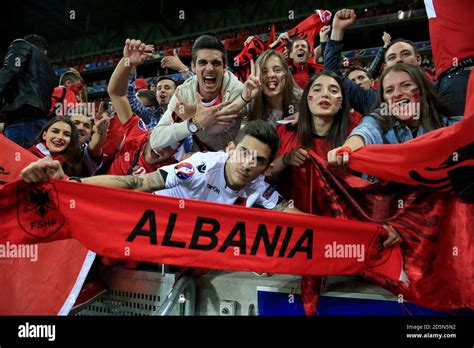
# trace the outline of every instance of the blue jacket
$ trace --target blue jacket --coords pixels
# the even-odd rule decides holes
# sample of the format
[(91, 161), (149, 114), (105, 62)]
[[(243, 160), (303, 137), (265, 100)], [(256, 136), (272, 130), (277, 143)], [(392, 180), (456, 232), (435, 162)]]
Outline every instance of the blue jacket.
[(130, 74), (129, 76), (127, 92), (127, 97), (130, 103), (131, 108), (133, 112), (137, 115), (144, 121), (146, 125), (149, 130), (154, 128), (160, 120), (164, 112), (161, 107), (145, 107), (138, 99), (135, 95), (135, 81), (136, 77), (135, 74)]
[(349, 103), (355, 110), (362, 114), (368, 114), (374, 105), (377, 97), (377, 90), (373, 89), (367, 90), (361, 87), (342, 74), (341, 65), (341, 54), (343, 47), (343, 42), (341, 41), (328, 40), (325, 46), (324, 53), (324, 64), (325, 70), (330, 70), (336, 73), (341, 77)]
[[(380, 144), (394, 144), (403, 143), (408, 141), (414, 139), (411, 131), (408, 126), (397, 121), (395, 122), (394, 127), (385, 132), (381, 128), (377, 122), (376, 115), (372, 116), (370, 115), (363, 117), (360, 124), (352, 130), (350, 136), (357, 135), (364, 139), (365, 145)], [(443, 123), (446, 127), (452, 125), (462, 120), (462, 116), (454, 116), (449, 118), (443, 116)], [(421, 125), (420, 125), (417, 131), (416, 138), (432, 130), (425, 131)]]

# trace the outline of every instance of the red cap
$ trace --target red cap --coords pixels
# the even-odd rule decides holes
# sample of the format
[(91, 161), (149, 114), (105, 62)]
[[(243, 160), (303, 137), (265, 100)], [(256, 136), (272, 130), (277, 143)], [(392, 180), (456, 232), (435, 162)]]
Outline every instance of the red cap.
[(135, 87), (136, 91), (143, 89), (148, 89), (148, 84), (146, 80), (141, 78), (137, 78), (135, 82)]

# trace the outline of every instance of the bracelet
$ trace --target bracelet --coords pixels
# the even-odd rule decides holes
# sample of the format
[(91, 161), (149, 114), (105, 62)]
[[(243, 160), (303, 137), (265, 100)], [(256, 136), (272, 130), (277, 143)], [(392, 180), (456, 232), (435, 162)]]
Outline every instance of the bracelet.
[(285, 166), (289, 166), (291, 164), (286, 163), (286, 157), (289, 153), (288, 152), (284, 154), (282, 160), (282, 161)]
[(82, 183), (82, 180), (78, 177), (72, 176), (68, 178), (67, 181), (76, 181), (80, 183)]
[(348, 155), (352, 153), (352, 149), (348, 146), (342, 146), (344, 147), (340, 147), (336, 152), (336, 156), (345, 155), (343, 154), (348, 154)]
[(188, 68), (183, 69), (179, 70), (179, 73), (189, 72), (190, 69)]
[(243, 98), (242, 93), (240, 96), (242, 100), (246, 103), (249, 103), (251, 100), (248, 101)]

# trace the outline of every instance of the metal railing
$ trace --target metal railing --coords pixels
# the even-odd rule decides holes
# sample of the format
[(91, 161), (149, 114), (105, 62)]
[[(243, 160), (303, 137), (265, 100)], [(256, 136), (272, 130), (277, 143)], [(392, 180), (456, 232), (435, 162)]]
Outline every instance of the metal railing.
[(167, 296), (165, 300), (157, 311), (151, 314), (157, 316), (166, 316), (170, 314), (174, 307), (177, 303), (184, 304), (184, 316), (193, 316), (195, 312), (195, 306), (196, 288), (193, 276), (182, 276), (176, 283), (170, 291)]

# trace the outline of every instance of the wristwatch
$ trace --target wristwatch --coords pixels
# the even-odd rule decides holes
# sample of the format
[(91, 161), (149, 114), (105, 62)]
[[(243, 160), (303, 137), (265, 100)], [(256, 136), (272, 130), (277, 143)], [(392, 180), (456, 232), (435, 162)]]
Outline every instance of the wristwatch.
[(191, 119), (188, 119), (187, 127), (189, 131), (193, 134), (194, 134), (201, 130), (201, 129), (198, 124), (194, 115)]

